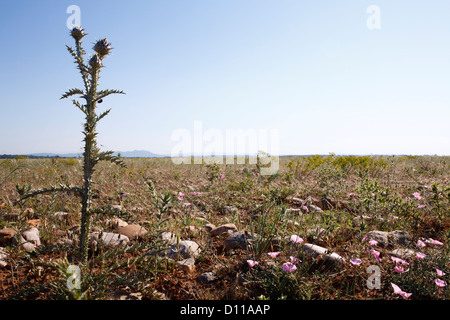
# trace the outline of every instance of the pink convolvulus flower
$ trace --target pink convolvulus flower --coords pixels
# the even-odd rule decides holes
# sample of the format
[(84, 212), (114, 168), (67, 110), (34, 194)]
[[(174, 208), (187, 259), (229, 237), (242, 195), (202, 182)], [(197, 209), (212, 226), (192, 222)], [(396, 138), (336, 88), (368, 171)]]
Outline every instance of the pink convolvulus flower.
[(447, 274), (442, 271), (436, 268), (436, 273), (437, 271), (438, 276), (442, 277), (443, 276)]
[(425, 254), (418, 252), (416, 254), (416, 258), (419, 259), (423, 259), (427, 256)]
[(285, 264), (284, 262), (282, 266), (283, 270), (283, 271), (288, 272), (292, 272), (296, 270), (297, 268), (294, 264), (290, 262), (286, 262)]
[(404, 265), (408, 265), (410, 264), (406, 261), (402, 259), (392, 256), (391, 258), (395, 263), (399, 264), (399, 263)]
[(404, 272), (404, 268), (402, 266), (396, 265), (394, 269), (395, 271), (395, 272), (399, 273), (403, 273)]
[(309, 212), (309, 210), (307, 206), (303, 205), (302, 208), (304, 210), (307, 212)]
[(375, 250), (371, 250), (371, 251), (373, 255), (376, 259), (379, 263), (380, 262), (382, 261), (380, 257), (380, 252)]
[(273, 258), (276, 258), (280, 253), (281, 252), (270, 252), (267, 254)]
[(362, 242), (365, 242), (367, 240), (367, 236), (365, 236), (362, 240)]
[(222, 174), (220, 174), (220, 179), (224, 179), (226, 177)]
[(301, 261), (295, 257), (291, 256), (290, 257), (291, 263), (296, 264), (300, 263)]
[(358, 258), (352, 258), (351, 260), (350, 258), (350, 263), (352, 263), (354, 265), (360, 265), (362, 262), (362, 260)]
[(422, 199), (421, 195), (417, 192), (413, 193), (414, 198), (418, 200), (421, 200)]
[(434, 244), (437, 245), (441, 245), (442, 247), (443, 243), (437, 240), (435, 240), (431, 238), (429, 238), (429, 241)]
[(417, 242), (417, 246), (422, 248), (426, 246), (426, 245), (422, 240), (418, 240)]
[(296, 235), (292, 235), (290, 238), (291, 241), (295, 243), (303, 243), (304, 240), (298, 236)]
[(439, 279), (435, 279), (434, 281), (437, 286), (439, 287), (443, 287), (447, 286), (447, 283), (443, 280)]
[(258, 262), (253, 260), (247, 260), (247, 264), (248, 263), (250, 267), (253, 267), (258, 264)]
[(418, 205), (418, 208), (421, 209), (425, 208), (427, 206), (423, 205)]
[(401, 295), (404, 299), (408, 299), (412, 294), (413, 293), (407, 293), (402, 290), (396, 285), (393, 283), (391, 283), (392, 286), (394, 290), (394, 293), (397, 294)]
[(187, 202), (188, 203), (184, 203), (184, 206), (189, 207), (187, 206), (191, 206), (191, 203)]
[(374, 240), (370, 240), (369, 243), (371, 246), (377, 246), (378, 245), (378, 241)]

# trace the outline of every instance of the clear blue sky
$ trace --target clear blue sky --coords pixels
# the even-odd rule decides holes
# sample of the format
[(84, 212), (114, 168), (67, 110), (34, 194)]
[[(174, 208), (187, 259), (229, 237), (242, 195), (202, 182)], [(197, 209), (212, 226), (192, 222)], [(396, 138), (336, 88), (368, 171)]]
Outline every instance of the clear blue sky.
[[(81, 24), (88, 34), (84, 41), (86, 52), (91, 53), (94, 40), (107, 37), (115, 51), (106, 61), (99, 87), (124, 90), (128, 95), (109, 96), (99, 109), (112, 108), (110, 115), (100, 122), (98, 139), (103, 149), (124, 151), (142, 149), (162, 154), (170, 153), (175, 143), (170, 138), (175, 129), (194, 131), (194, 121), (202, 121), (204, 130), (255, 129), (279, 130), (279, 153), (284, 154), (340, 153), (353, 154), (431, 154), (450, 155), (450, 1), (323, 0), (319, 1), (284, 0), (235, 0), (55, 1), (1, 1), (0, 8), (1, 69), (0, 78), (0, 108), (2, 116), (0, 154), (47, 152), (64, 153), (81, 151), (83, 114), (68, 100), (58, 100), (67, 89), (81, 86), (80, 75), (64, 45), (74, 46), (65, 23), (71, 14), (65, 12), (70, 4), (81, 8)], [(381, 30), (368, 30), (366, 23), (370, 15), (366, 11), (371, 4), (380, 7)]]

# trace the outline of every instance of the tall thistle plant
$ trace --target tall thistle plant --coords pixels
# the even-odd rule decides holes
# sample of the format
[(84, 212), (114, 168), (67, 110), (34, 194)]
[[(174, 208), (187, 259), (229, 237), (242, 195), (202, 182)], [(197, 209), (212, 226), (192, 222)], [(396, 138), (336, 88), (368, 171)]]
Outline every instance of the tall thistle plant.
[(98, 91), (98, 83), (104, 59), (111, 51), (111, 45), (106, 38), (96, 42), (93, 48), (95, 52), (86, 65), (84, 58), (86, 54), (82, 46), (82, 39), (87, 35), (81, 27), (75, 27), (69, 32), (75, 41), (75, 50), (66, 45), (68, 51), (73, 57), (82, 77), (84, 89), (73, 88), (62, 95), (61, 99), (66, 99), (77, 95), (86, 102), (82, 103), (76, 100), (72, 100), (73, 104), (83, 112), (85, 116), (84, 130), (83, 131), (84, 139), (83, 186), (79, 187), (63, 185), (56, 186), (46, 189), (41, 189), (25, 194), (24, 188), (18, 186), (18, 190), (22, 200), (38, 194), (60, 191), (77, 193), (81, 198), (82, 209), (81, 210), (81, 228), (79, 246), (80, 259), (83, 263), (87, 263), (88, 255), (90, 224), (92, 213), (91, 207), (93, 178), (94, 168), (98, 162), (104, 160), (112, 162), (124, 167), (126, 167), (123, 161), (118, 157), (113, 155), (113, 151), (100, 152), (96, 142), (96, 127), (99, 121), (105, 117), (110, 111), (109, 109), (98, 115), (96, 112), (97, 104), (102, 102), (102, 99), (112, 94), (124, 94), (124, 92), (119, 90), (102, 90)]

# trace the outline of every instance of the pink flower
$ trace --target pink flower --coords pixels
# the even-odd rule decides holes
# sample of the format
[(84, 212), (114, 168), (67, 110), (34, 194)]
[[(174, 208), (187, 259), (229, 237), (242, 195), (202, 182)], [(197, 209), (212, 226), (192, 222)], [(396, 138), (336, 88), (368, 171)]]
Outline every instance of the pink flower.
[(380, 257), (380, 252), (379, 252), (375, 250), (371, 250), (371, 251), (373, 255), (376, 259), (379, 263), (380, 262), (382, 261)]
[(291, 263), (296, 264), (300, 263), (301, 261), (298, 259), (292, 256), (290, 256)]
[(286, 262), (285, 264), (284, 262), (282, 266), (283, 270), (283, 271), (288, 272), (292, 272), (296, 270), (297, 268), (294, 264), (290, 262)]
[(179, 196), (178, 199), (179, 201), (183, 201), (183, 197)]
[(444, 281), (440, 279), (435, 279), (435, 281), (434, 281), (437, 286), (439, 287), (443, 287), (447, 286), (447, 283)]
[(362, 262), (362, 260), (358, 258), (354, 258), (350, 259), (350, 262), (354, 265), (360, 265)]
[(304, 210), (307, 212), (309, 212), (309, 210), (307, 206), (303, 205), (302, 208)]
[(402, 266), (396, 265), (395, 269), (394, 267), (395, 272), (399, 273), (403, 273), (404, 272), (404, 268)]
[(398, 264), (399, 263), (405, 265), (409, 265), (409, 263), (402, 259), (392, 256), (391, 258), (394, 262)]
[(402, 293), (402, 290), (396, 285), (392, 283), (391, 284), (394, 290), (395, 295), (396, 294), (400, 294), (401, 291)]
[(426, 246), (426, 245), (423, 241), (419, 240), (417, 242), (417, 246), (422, 248)]
[(419, 259), (423, 259), (427, 256), (425, 254), (418, 252), (416, 254), (416, 258)]
[(253, 267), (259, 263), (256, 261), (251, 260), (247, 260), (247, 264), (248, 263), (250, 267)]
[(425, 208), (427, 206), (423, 205), (418, 205), (418, 208), (421, 209)]
[(418, 192), (414, 192), (416, 193), (413, 193), (414, 198), (418, 200), (421, 200), (422, 198)]
[(445, 196), (441, 193), (439, 193), (439, 197), (443, 198)]
[(442, 242), (435, 240), (431, 238), (429, 238), (429, 241), (433, 243), (434, 244), (443, 246), (442, 245), (444, 244)]
[(438, 276), (442, 277), (443, 276), (447, 274), (442, 271), (438, 269), (436, 269), (436, 271), (438, 275)]
[(198, 195), (201, 193), (197, 192), (191, 192), (190, 195)]
[(303, 239), (296, 235), (292, 235), (290, 238), (291, 241), (295, 243), (303, 243)]
[(367, 240), (367, 236), (365, 236), (362, 240), (362, 242), (365, 242)]
[(412, 293), (401, 292), (400, 294), (404, 299), (408, 299), (412, 294)]
[(186, 195), (182, 192), (180, 192), (177, 194), (181, 197), (184, 197)]
[(226, 177), (222, 174), (220, 174), (220, 179), (224, 179)]
[(191, 206), (191, 203), (187, 202), (188, 203), (184, 203), (184, 207), (185, 206), (188, 207), (186, 206)]
[(268, 255), (274, 258), (275, 258), (281, 253), (279, 252), (269, 252)]
[(378, 245), (378, 241), (374, 240), (370, 240), (369, 243), (370, 245), (374, 246)]
[(394, 294), (398, 294), (402, 296), (404, 299), (408, 299), (412, 294), (413, 293), (407, 293), (403, 291), (396, 285), (392, 283), (391, 284), (394, 290)]

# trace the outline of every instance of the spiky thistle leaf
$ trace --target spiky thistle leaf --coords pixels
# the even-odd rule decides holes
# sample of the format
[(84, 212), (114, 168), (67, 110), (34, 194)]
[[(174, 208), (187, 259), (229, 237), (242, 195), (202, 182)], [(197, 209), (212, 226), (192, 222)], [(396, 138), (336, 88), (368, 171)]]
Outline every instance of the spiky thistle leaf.
[(66, 92), (61, 96), (60, 100), (63, 99), (67, 98), (74, 95), (85, 95), (84, 91), (80, 89), (76, 88), (72, 88), (74, 89), (71, 89)]
[(33, 191), (29, 191), (31, 190), (31, 186), (22, 186), (16, 185), (16, 188), (20, 196), (20, 199), (15, 202), (19, 202), (31, 197), (33, 197), (40, 194), (52, 193), (57, 192), (68, 192), (75, 193), (81, 196), (83, 194), (83, 190), (81, 188), (71, 185), (60, 184), (58, 185), (52, 186), (49, 188), (43, 188)]
[(85, 106), (80, 104), (78, 101), (74, 100), (72, 100), (73, 104), (76, 106), (86, 115), (88, 114)]
[(97, 100), (103, 99), (104, 98), (112, 94), (124, 94), (126, 93), (121, 90), (117, 90), (113, 89), (112, 90), (106, 89), (108, 90), (102, 90), (98, 92), (97, 93)]
[(113, 151), (104, 151), (106, 152), (101, 152), (99, 153), (95, 162), (96, 163), (99, 161), (108, 161), (116, 164), (124, 168), (127, 168), (126, 164), (124, 163), (122, 159), (118, 156), (113, 155)]
[(74, 57), (75, 61), (75, 62), (78, 66), (84, 77), (85, 73), (88, 73), (89, 69), (83, 62), (81, 58), (76, 54), (72, 48), (66, 45), (66, 47), (70, 54)]
[(111, 110), (112, 109), (109, 109), (107, 110), (101, 114), (102, 115), (97, 116), (95, 121), (96, 123), (98, 122), (107, 115), (108, 115)]

